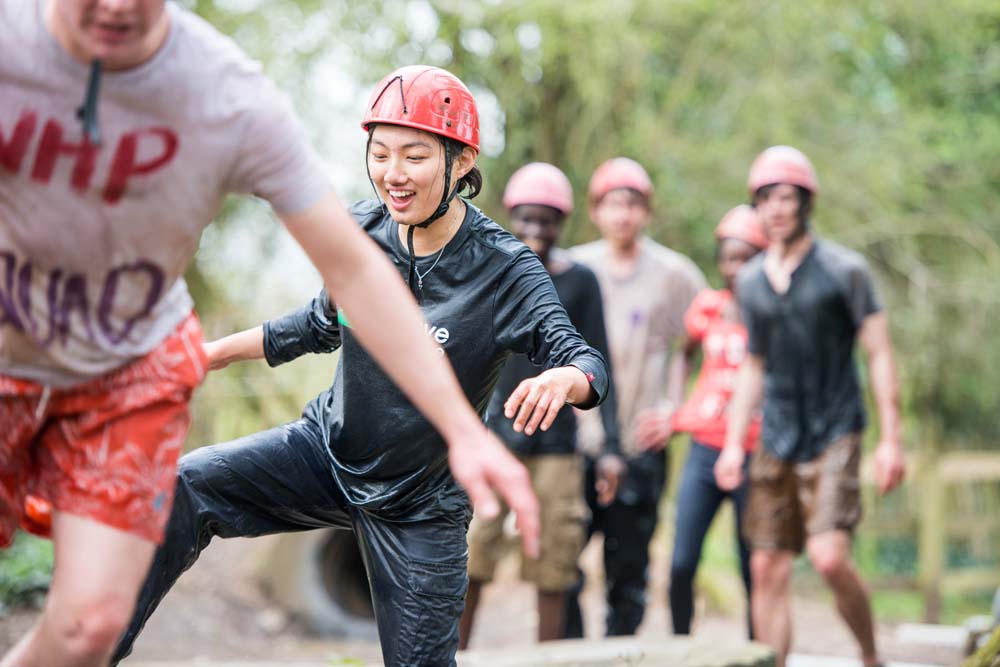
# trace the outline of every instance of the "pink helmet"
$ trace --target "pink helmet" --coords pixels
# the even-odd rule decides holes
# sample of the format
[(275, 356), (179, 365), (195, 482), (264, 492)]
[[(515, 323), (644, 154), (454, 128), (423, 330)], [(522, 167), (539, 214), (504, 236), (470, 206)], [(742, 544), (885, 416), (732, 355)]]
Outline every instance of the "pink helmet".
[(503, 196), (503, 205), (509, 210), (519, 205), (531, 204), (544, 205), (558, 210), (567, 216), (573, 211), (573, 193), (571, 183), (563, 172), (552, 164), (541, 162), (534, 162), (523, 166), (513, 173), (507, 184)]
[(740, 240), (760, 249), (766, 249), (769, 244), (769, 239), (765, 231), (763, 223), (755, 210), (750, 206), (744, 204), (733, 208), (725, 214), (715, 229), (715, 237), (719, 240), (726, 238), (732, 238)]
[(750, 169), (748, 181), (748, 188), (752, 197), (760, 188), (770, 185), (781, 183), (800, 186), (816, 195), (820, 191), (814, 167), (806, 156), (799, 150), (789, 146), (779, 145), (768, 148), (755, 159)]
[(631, 159), (623, 157), (617, 157), (604, 162), (596, 169), (590, 181), (588, 195), (591, 206), (597, 203), (611, 190), (626, 188), (637, 191), (647, 198), (651, 198), (653, 191), (653, 184), (646, 170), (637, 162)]

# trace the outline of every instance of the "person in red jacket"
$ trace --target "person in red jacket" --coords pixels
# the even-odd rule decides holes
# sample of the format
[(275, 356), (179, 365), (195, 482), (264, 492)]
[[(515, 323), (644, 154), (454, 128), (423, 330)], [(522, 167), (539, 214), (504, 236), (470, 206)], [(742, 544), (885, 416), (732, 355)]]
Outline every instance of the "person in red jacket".
[[(747, 336), (734, 295), (735, 276), (745, 264), (769, 244), (761, 221), (752, 207), (741, 205), (731, 210), (722, 218), (715, 231), (717, 242), (717, 265), (724, 282), (722, 290), (705, 289), (698, 294), (685, 315), (685, 326), (688, 337), (680, 373), (685, 376), (699, 347), (702, 352), (702, 367), (693, 392), (673, 418), (673, 431), (691, 433), (691, 446), (677, 498), (675, 538), (670, 575), (669, 598), (674, 634), (690, 634), (694, 605), (693, 585), (706, 533), (723, 501), (731, 498), (735, 509), (737, 541), (743, 581), (749, 598), (751, 588), (748, 546), (740, 533), (740, 524), (746, 506), (747, 483), (728, 491), (719, 487), (714, 477), (713, 468), (725, 441), (727, 413), (739, 368), (746, 354)], [(751, 424), (743, 445), (749, 454), (756, 446), (760, 429), (759, 416)]]

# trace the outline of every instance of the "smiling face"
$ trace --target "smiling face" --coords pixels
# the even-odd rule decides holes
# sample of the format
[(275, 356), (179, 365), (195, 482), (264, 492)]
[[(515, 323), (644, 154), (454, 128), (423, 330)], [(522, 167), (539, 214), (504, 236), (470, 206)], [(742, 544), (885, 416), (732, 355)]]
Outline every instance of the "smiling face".
[(164, 42), (169, 31), (169, 17), (165, 10), (165, 0), (50, 0), (45, 12), (46, 25), (58, 43), (76, 60), (86, 63), (99, 58), (109, 70), (124, 69), (136, 66), (148, 60)]
[(801, 237), (806, 231), (806, 227), (802, 218), (802, 204), (798, 189), (794, 185), (784, 184), (778, 184), (773, 186), (762, 188), (758, 193), (755, 199), (755, 207), (763, 222), (769, 238), (774, 242), (787, 245)]
[(516, 205), (511, 211), (511, 229), (515, 236), (523, 242), (545, 262), (559, 237), (565, 217), (562, 212), (549, 206), (533, 204)]
[(629, 247), (635, 243), (651, 218), (651, 213), (648, 199), (639, 192), (625, 188), (618, 188), (609, 192), (591, 207), (591, 217), (604, 239), (618, 246)]
[[(441, 201), (444, 188), (445, 153), (443, 144), (436, 136), (424, 131), (402, 126), (379, 124), (372, 132), (368, 156), (369, 173), (379, 195), (386, 205), (392, 218), (399, 224), (408, 225), (420, 224), (434, 213)], [(466, 146), (453, 161), (450, 187), (454, 188), (458, 180), (475, 165), (475, 152)]]

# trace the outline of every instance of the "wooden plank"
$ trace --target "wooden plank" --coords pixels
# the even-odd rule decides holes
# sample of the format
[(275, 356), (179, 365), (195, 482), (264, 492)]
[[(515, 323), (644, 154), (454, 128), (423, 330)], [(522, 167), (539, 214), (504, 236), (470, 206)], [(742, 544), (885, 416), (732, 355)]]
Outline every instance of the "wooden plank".
[(1000, 482), (1000, 452), (988, 451), (971, 451), (969, 452), (950, 452), (941, 455), (936, 464), (936, 471), (939, 479), (949, 484), (991, 481)]
[(918, 572), (925, 599), (924, 621), (933, 623), (939, 620), (941, 606), (940, 583), (945, 563), (945, 527), (943, 486), (933, 462), (937, 447), (934, 441), (928, 447), (927, 458), (918, 471), (918, 482), (922, 491), (920, 507), (920, 530), (918, 538)]
[(951, 570), (943, 575), (940, 584), (942, 590), (949, 593), (963, 593), (973, 591), (987, 591), (996, 589), (1000, 583), (1000, 573), (996, 568), (986, 567), (976, 567)]

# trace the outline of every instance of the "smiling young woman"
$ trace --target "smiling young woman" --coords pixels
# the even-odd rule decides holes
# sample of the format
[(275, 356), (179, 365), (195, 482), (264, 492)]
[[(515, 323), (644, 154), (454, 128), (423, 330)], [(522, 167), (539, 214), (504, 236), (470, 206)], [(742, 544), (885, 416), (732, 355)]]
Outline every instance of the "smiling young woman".
[[(252, 536), (325, 527), (354, 531), (368, 572), (385, 665), (454, 665), (459, 621), (467, 585), (466, 533), (473, 509), (462, 486), (468, 465), (527, 482), (527, 474), (510, 453), (485, 447), (479, 452), (455, 452), (373, 360), (357, 338), (353, 326), (364, 307), (335, 304), (323, 292), (306, 307), (251, 330), (205, 345), (212, 368), (237, 360), (264, 358), (273, 366), (311, 352), (342, 350), (333, 385), (305, 407), (303, 419), (229, 443), (200, 449), (180, 459), (174, 508), (164, 546), (159, 550), (139, 600), (137, 613), (116, 654), (121, 660), (162, 597), (214, 537)], [(501, 367), (512, 352), (524, 353), (545, 371), (516, 385), (497, 418), (513, 419), (512, 429), (529, 434), (550, 427), (565, 402), (587, 409), (601, 402), (609, 389), (605, 358), (586, 344), (571, 324), (545, 269), (534, 253), (458, 194), (476, 195), (482, 183), (475, 161), (478, 153), (478, 117), (473, 97), (457, 77), (439, 68), (417, 66), (394, 71), (375, 87), (362, 127), (369, 133), (367, 168), (379, 200), (358, 202), (351, 210), (360, 226), (408, 282), (427, 323), (426, 332), (451, 364), (468, 399), (483, 417)], [(531, 497), (506, 499), (517, 514), (529, 556), (537, 555), (537, 505)]]

